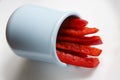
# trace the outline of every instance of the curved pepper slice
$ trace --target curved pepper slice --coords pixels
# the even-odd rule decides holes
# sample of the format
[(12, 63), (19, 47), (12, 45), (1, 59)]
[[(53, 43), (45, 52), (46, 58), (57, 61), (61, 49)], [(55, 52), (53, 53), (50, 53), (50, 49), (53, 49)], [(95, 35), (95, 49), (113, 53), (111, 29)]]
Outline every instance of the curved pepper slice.
[(102, 50), (94, 47), (86, 46), (73, 43), (63, 42), (57, 42), (56, 44), (56, 48), (59, 49), (65, 50), (68, 51), (76, 52), (80, 54), (82, 54), (94, 56), (99, 56), (101, 54)]
[(59, 31), (59, 35), (64, 35), (76, 37), (84, 36), (85, 35), (95, 33), (99, 31), (97, 28), (91, 28), (85, 27), (84, 29), (80, 30), (66, 29), (60, 29)]
[(85, 67), (90, 68), (98, 67), (96, 66), (100, 63), (99, 62), (98, 58), (84, 58), (76, 56), (70, 55), (72, 54), (67, 53), (57, 50), (57, 54), (60, 60), (65, 63), (77, 66)]
[(61, 49), (62, 48), (57, 48), (57, 50), (67, 53), (69, 53), (69, 54), (81, 57), (85, 58), (83, 57), (88, 57), (88, 55), (86, 54), (81, 53), (69, 50)]
[(70, 17), (72, 18), (68, 18), (62, 23), (61, 28), (68, 28), (71, 29), (69, 28), (76, 29), (81, 29), (87, 25), (88, 23), (88, 21), (81, 19), (77, 17)]
[(57, 39), (57, 41), (69, 42), (82, 44), (83, 45), (95, 45), (102, 44), (102, 41), (100, 37), (98, 36), (87, 37), (83, 36), (81, 37), (77, 37), (63, 36), (58, 36)]

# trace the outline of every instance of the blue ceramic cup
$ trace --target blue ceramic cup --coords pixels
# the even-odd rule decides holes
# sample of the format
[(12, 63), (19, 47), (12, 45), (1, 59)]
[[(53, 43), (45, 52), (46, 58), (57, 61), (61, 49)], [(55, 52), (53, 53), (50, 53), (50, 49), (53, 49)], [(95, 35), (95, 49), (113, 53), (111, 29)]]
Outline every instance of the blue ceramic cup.
[(55, 10), (48, 8), (43, 7), (34, 5), (25, 5), (21, 7), (14, 11), (10, 18), (9, 18), (6, 31), (6, 37), (9, 44), (12, 49), (17, 55), (31, 59), (41, 61), (55, 63), (61, 65), (66, 65), (66, 64), (60, 61), (56, 53), (56, 39), (58, 31), (62, 23), (66, 18), (71, 16), (75, 16), (79, 17), (79, 15), (73, 12), (64, 12)]

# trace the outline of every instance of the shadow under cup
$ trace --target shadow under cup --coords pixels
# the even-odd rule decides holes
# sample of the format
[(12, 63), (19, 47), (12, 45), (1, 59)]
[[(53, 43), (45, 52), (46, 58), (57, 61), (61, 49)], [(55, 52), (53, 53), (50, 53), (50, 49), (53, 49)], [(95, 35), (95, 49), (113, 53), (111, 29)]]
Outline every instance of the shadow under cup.
[(10, 46), (15, 53), (20, 56), (35, 60), (54, 63), (61, 65), (66, 66), (66, 64), (60, 61), (58, 57), (57, 58), (56, 49), (56, 42), (57, 34), (61, 25), (65, 19), (72, 16), (78, 17), (80, 16), (76, 13), (72, 12), (67, 12), (59, 11), (48, 8), (43, 7), (34, 5), (27, 5), (23, 6), (14, 11), (10, 18), (9, 18), (7, 26), (6, 33), (7, 40)]

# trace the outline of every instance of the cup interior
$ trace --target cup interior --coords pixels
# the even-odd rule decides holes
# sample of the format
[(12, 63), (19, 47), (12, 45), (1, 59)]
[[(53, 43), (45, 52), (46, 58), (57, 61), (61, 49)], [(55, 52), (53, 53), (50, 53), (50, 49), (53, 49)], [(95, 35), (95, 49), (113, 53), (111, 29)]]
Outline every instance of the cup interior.
[[(59, 35), (60, 30), (63, 26), (62, 25), (70, 18), (80, 18), (79, 15), (75, 14), (70, 14), (70, 15), (65, 17), (59, 25), (59, 27), (57, 31), (55, 41), (56, 39), (55, 44), (55, 50), (56, 58), (58, 62), (59, 63), (63, 65), (68, 65), (66, 63), (62, 62), (59, 58), (57, 54), (57, 49), (56, 44), (58, 40), (57, 39)], [(64, 34), (63, 35), (64, 37)]]

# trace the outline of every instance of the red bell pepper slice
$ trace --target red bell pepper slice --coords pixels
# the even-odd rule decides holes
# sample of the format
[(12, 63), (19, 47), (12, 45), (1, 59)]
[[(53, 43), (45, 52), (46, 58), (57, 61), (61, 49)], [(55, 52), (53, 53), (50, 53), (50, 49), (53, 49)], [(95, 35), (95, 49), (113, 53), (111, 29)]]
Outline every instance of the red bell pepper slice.
[(83, 36), (82, 37), (78, 37), (64, 36), (58, 36), (57, 38), (57, 42), (58, 41), (62, 42), (60, 41), (65, 42), (78, 43), (84, 45), (95, 45), (102, 44), (103, 43), (100, 37), (98, 36), (87, 37)]
[(77, 17), (70, 17), (68, 18), (62, 23), (61, 28), (68, 28), (71, 29), (69, 28), (76, 29), (81, 29), (87, 25), (88, 23), (88, 21), (81, 19)]
[(80, 54), (82, 54), (94, 56), (99, 56), (101, 54), (102, 50), (94, 47), (86, 46), (73, 43), (63, 42), (57, 42), (56, 44), (56, 48), (59, 49), (65, 50), (68, 51), (76, 52)]
[(85, 36), (83, 35), (91, 34), (95, 33), (99, 31), (97, 28), (91, 28), (85, 27), (84, 29), (80, 30), (66, 29), (60, 29), (58, 33), (60, 34), (58, 35), (64, 35), (76, 37)]
[(94, 68), (98, 66), (99, 62), (98, 58), (84, 58), (76, 56), (70, 55), (72, 54), (67, 53), (57, 50), (57, 54), (60, 60), (65, 63), (77, 66), (85, 67), (90, 68)]
[(83, 54), (81, 53), (68, 50), (57, 48), (57, 50), (67, 53), (69, 53), (69, 54), (81, 57), (85, 58), (83, 57), (88, 57), (88, 55), (87, 54)]

